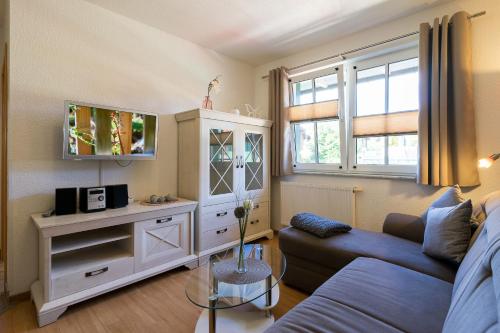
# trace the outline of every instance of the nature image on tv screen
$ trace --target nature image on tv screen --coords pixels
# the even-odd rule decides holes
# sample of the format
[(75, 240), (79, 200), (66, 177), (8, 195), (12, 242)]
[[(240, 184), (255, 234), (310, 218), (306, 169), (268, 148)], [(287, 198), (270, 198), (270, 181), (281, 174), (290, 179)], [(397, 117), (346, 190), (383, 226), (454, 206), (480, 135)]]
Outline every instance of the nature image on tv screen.
[(75, 104), (69, 103), (67, 112), (69, 112), (67, 128), (68, 130), (68, 140), (67, 144), (68, 154), (74, 156), (100, 156), (109, 155), (107, 156), (139, 155), (154, 156), (155, 151), (156, 121), (156, 116), (147, 114), (109, 109)]

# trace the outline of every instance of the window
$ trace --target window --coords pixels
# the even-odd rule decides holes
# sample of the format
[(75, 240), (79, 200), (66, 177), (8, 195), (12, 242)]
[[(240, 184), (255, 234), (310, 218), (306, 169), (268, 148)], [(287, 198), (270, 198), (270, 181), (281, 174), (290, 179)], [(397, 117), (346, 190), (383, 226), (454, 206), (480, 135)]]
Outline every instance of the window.
[[(416, 125), (418, 114), (418, 58), (414, 57), (405, 59), (392, 55), (393, 56), (372, 59), (352, 65), (352, 73), (354, 78), (352, 96), (354, 103), (352, 119), (353, 125), (353, 139), (351, 151), (355, 157), (351, 167), (359, 171), (372, 172), (389, 172), (414, 173), (417, 161), (418, 143), (416, 132)], [(411, 129), (407, 126), (412, 124)]]
[(293, 123), (295, 166), (299, 168), (307, 169), (312, 167), (327, 168), (334, 165), (341, 166), (341, 150), (343, 139), (341, 133), (342, 126), (339, 117), (339, 75), (341, 79), (343, 74), (339, 74), (340, 67), (331, 73), (305, 80), (293, 82), (292, 86), (294, 107), (290, 110), (290, 117)]
[(416, 133), (418, 117), (418, 50), (414, 48), (364, 60), (347, 62), (333, 72), (306, 76), (299, 76), (292, 79), (293, 105), (290, 109), (294, 141), (294, 158), (296, 170), (378, 174), (388, 173), (399, 174), (415, 174), (418, 150), (418, 141)]

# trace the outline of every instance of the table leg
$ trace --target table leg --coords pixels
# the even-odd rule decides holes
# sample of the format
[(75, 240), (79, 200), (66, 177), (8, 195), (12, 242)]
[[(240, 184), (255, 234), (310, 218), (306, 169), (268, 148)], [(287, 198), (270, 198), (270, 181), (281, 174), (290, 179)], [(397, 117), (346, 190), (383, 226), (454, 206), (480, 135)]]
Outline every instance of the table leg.
[(266, 278), (266, 287), (269, 291), (266, 294), (266, 306), (268, 306), (268, 307), (272, 305), (272, 287), (271, 289), (272, 283), (272, 275), (270, 275), (270, 276)]
[(216, 333), (216, 312), (215, 307), (217, 300), (216, 298), (211, 298), (209, 301), (209, 333)]
[(209, 297), (209, 310), (208, 308), (209, 314), (208, 313), (209, 319), (209, 333), (215, 333), (216, 331), (216, 306), (218, 299), (218, 281), (213, 275), (213, 274), (212, 270), (210, 270), (212, 281), (211, 295)]

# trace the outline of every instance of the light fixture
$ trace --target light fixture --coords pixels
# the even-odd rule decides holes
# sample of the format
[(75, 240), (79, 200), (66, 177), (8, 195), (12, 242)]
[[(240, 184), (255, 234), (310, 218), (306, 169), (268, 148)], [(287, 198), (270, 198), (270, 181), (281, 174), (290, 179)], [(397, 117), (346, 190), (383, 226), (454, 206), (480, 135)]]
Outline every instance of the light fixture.
[(486, 158), (483, 158), (479, 160), (478, 165), (481, 168), (489, 168), (496, 160), (500, 158), (500, 153), (496, 153), (491, 155)]

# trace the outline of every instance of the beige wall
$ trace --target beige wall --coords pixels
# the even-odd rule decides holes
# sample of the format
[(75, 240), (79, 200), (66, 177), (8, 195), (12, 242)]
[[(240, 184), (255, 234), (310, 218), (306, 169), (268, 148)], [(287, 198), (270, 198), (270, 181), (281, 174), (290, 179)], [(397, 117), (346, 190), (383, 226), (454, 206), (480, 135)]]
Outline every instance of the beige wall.
[[(267, 111), (267, 81), (260, 78), (271, 69), (280, 66), (291, 67), (402, 34), (418, 30), (419, 22), (430, 22), (435, 18), (461, 10), (465, 10), (472, 14), (483, 10), (487, 10), (487, 15), (473, 20), (472, 26), (473, 40), (473, 68), (478, 152), (480, 156), (485, 156), (493, 152), (500, 152), (500, 19), (500, 0), (457, 0), (441, 6), (364, 31), (351, 35), (326, 45), (260, 66), (255, 71), (255, 104)], [(358, 226), (371, 230), (380, 230), (386, 214), (393, 211), (420, 214), (430, 202), (444, 190), (425, 186), (416, 185), (413, 181), (402, 180), (373, 179), (353, 177), (301, 175), (287, 177), (295, 181), (359, 186), (364, 189), (358, 196), (356, 213)], [(481, 170), (480, 174), (482, 185), (474, 189), (467, 189), (467, 195), (474, 200), (491, 191), (500, 189), (500, 165), (494, 165), (491, 169)], [(273, 226), (279, 229), (279, 179), (273, 179)]]
[(11, 20), (10, 34), (11, 46), (11, 94), (9, 116), (9, 183), (9, 288), (11, 295), (26, 291), (37, 276), (37, 233), (29, 218), (30, 214), (47, 210), (55, 204), (53, 194), (56, 187), (93, 186), (98, 184), (98, 161), (62, 161), (62, 130), (65, 99), (136, 109), (160, 114), (159, 152), (157, 161), (135, 161), (130, 167), (122, 168), (111, 162), (103, 162), (103, 179), (105, 183), (128, 183), (130, 193), (138, 199), (153, 193), (175, 193), (177, 188), (177, 129), (173, 114), (199, 106), (209, 80), (222, 73), (223, 87), (221, 93), (214, 98), (215, 108), (225, 111), (253, 101), (253, 70), (250, 66), (230, 59), (217, 53), (116, 14), (81, 0), (11, 0)]
[[(0, 51), (0, 66), (3, 66), (4, 61), (4, 47), (8, 40), (9, 32), (9, 0), (0, 0)], [(1, 225), (3, 221), (0, 220), (0, 249), (2, 249), (3, 234), (2, 236), (3, 229)], [(0, 136), (0, 157), (2, 153), (2, 139)], [(0, 213), (3, 208), (1, 204), (1, 192), (0, 195)], [(2, 95), (0, 92), (0, 105), (2, 105)], [(0, 130), (2, 125), (1, 113), (0, 116)], [(0, 260), (4, 258), (5, 254), (6, 253), (2, 253), (0, 259)], [(3, 74), (3, 67), (0, 70), (0, 75)], [(0, 292), (4, 291), (3, 290), (3, 286), (0, 286)], [(2, 171), (0, 160), (0, 175)], [(2, 278), (0, 275), (0, 279)]]

